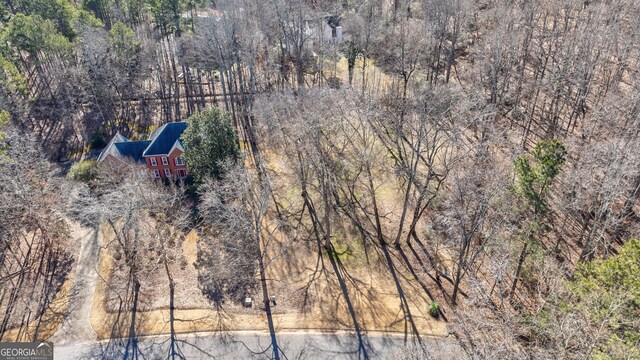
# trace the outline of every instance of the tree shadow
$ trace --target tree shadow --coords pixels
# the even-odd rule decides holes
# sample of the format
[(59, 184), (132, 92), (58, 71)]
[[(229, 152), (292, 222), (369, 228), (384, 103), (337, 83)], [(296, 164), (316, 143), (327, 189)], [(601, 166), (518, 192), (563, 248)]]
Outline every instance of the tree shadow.
[[(27, 260), (20, 266), (16, 261), (21, 257), (17, 256), (8, 256), (4, 260), (0, 283), (6, 291), (0, 299), (0, 306), (4, 311), (0, 324), (0, 340), (7, 339), (14, 341), (41, 341), (46, 339), (55, 331), (69, 311), (68, 306), (61, 306), (57, 304), (69, 304), (72, 294), (65, 294), (61, 291), (73, 268), (75, 261), (71, 255), (63, 249), (44, 244), (42, 248), (34, 249), (33, 254), (30, 248), (24, 255)], [(14, 250), (6, 249), (5, 255), (12, 254)], [(35, 252), (42, 253), (38, 259), (34, 258)], [(13, 265), (17, 266), (17, 270), (13, 271)]]
[(355, 309), (351, 301), (346, 284), (343, 276), (343, 272), (346, 273), (345, 269), (336, 253), (335, 247), (331, 243), (329, 248), (325, 248), (335, 275), (338, 282), (350, 316), (351, 318), (358, 343), (358, 358), (368, 359), (369, 357), (367, 349), (369, 347), (367, 343), (366, 336), (363, 334), (359, 324)]

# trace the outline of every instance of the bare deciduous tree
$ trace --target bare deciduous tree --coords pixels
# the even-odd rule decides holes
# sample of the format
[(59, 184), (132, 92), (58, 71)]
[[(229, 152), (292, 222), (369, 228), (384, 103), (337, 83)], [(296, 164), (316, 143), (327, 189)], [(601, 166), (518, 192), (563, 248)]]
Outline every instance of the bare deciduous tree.
[[(256, 173), (240, 164), (227, 170), (223, 180), (207, 179), (199, 189), (202, 200), (200, 208), (206, 226), (211, 227), (212, 233), (204, 247), (204, 255), (199, 255), (199, 267), (202, 273), (201, 278), (212, 293), (213, 300), (219, 304), (225, 291), (237, 296), (239, 291), (249, 292), (257, 269), (262, 294), (262, 299), (271, 338), (271, 350), (275, 359), (280, 359), (281, 350), (278, 345), (276, 331), (272, 316), (267, 276), (267, 265), (269, 261), (269, 247), (274, 229), (270, 229), (267, 221), (272, 203), (268, 184), (260, 180)], [(212, 264), (216, 261), (221, 261), (220, 267)], [(228, 268), (219, 273), (223, 266)]]

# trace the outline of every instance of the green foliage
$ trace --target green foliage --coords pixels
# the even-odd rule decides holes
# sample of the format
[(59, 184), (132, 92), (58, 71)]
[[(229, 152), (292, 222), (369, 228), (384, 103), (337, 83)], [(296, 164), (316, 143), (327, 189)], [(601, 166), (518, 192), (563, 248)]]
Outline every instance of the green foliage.
[(63, 35), (68, 39), (72, 41), (75, 36), (75, 33), (71, 25), (76, 10), (72, 4), (67, 0), (16, 0), (13, 5), (17, 12), (28, 16), (33, 15), (39, 15), (42, 19), (51, 21), (57, 31)]
[(67, 175), (67, 177), (73, 180), (88, 183), (95, 179), (98, 173), (97, 162), (94, 160), (86, 160), (77, 162), (72, 165), (70, 170)]
[[(575, 277), (575, 283), (573, 289), (574, 293), (580, 298), (585, 298), (595, 293), (602, 297), (605, 301), (600, 302), (605, 304), (619, 297), (627, 303), (626, 311), (631, 311), (640, 309), (640, 277), (636, 275), (640, 274), (640, 240), (635, 239), (631, 239), (621, 248), (618, 254), (605, 260), (595, 260), (591, 262), (580, 265)], [(624, 293), (624, 297), (619, 296)]]
[(564, 291), (552, 294), (545, 302), (544, 306), (539, 312), (525, 317), (525, 322), (531, 332), (527, 337), (547, 346), (552, 350), (571, 351), (585, 358), (602, 359), (632, 359), (640, 358), (640, 277), (640, 240), (630, 239), (620, 250), (618, 254), (604, 260), (600, 259), (578, 265), (572, 281), (567, 281)]
[(440, 316), (439, 307), (438, 303), (434, 301), (431, 301), (428, 311), (431, 316), (437, 319)]
[(190, 18), (183, 18), (182, 14), (192, 11), (206, 2), (206, 0), (147, 0), (156, 25), (161, 29), (163, 35), (175, 34), (179, 36), (182, 32), (184, 27), (192, 26)]
[(0, 156), (4, 153), (3, 149), (4, 145), (5, 135), (4, 131), (4, 127), (8, 125), (10, 121), (10, 116), (8, 112), (3, 110), (0, 110)]
[(12, 62), (5, 59), (4, 57), (0, 56), (0, 86), (3, 92), (13, 94), (26, 95), (28, 92), (25, 79), (21, 73), (18, 69)]
[(94, 134), (90, 140), (88, 145), (88, 150), (95, 150), (100, 149), (106, 146), (107, 145), (107, 141), (106, 140), (103, 132), (99, 132), (95, 134)]
[(593, 324), (606, 323), (611, 333), (610, 340), (599, 350), (605, 354), (613, 352), (615, 348), (625, 348), (630, 350), (636, 347), (640, 342), (640, 275), (640, 240), (631, 238), (620, 250), (618, 254), (605, 260), (596, 260), (580, 265), (575, 275), (575, 280), (572, 284), (571, 289), (572, 294), (577, 298), (576, 310), (587, 314)]
[(539, 166), (536, 168), (539, 172), (539, 177), (546, 180), (552, 180), (560, 171), (561, 166), (563, 165), (566, 159), (567, 152), (564, 146), (560, 141), (554, 139), (550, 139), (539, 142), (535, 147), (532, 152), (533, 157), (535, 158)]
[(5, 3), (0, 2), (0, 23), (4, 23), (7, 22), (11, 13), (10, 13), (9, 9)]
[(72, 27), (76, 33), (81, 33), (81, 30), (85, 28), (102, 29), (104, 26), (103, 22), (97, 18), (91, 13), (87, 11), (83, 10), (78, 10), (76, 15), (72, 22)]
[(117, 22), (109, 32), (109, 39), (110, 45), (117, 57), (124, 60), (131, 59), (139, 47), (139, 42), (136, 40), (134, 31), (121, 22)]
[(27, 52), (33, 56), (39, 52), (50, 53), (54, 52), (60, 54), (68, 53), (71, 48), (71, 44), (64, 36), (60, 35), (52, 21), (43, 19), (40, 15), (30, 15), (18, 14), (12, 17), (3, 33), (3, 39), (11, 43), (11, 45), (19, 50)]
[(184, 156), (190, 171), (196, 183), (198, 183), (210, 176), (220, 178), (223, 172), (222, 162), (229, 160), (234, 161), (238, 159), (240, 154), (235, 131), (232, 125), (228, 114), (214, 107), (212, 107), (194, 115), (189, 118), (189, 125), (181, 137), (185, 150)]
[(360, 50), (356, 43), (352, 40), (348, 42), (348, 44), (346, 54), (347, 54), (348, 70), (349, 84), (352, 84), (353, 76), (354, 68), (355, 70), (356, 60)]
[(615, 335), (607, 339), (606, 343), (602, 347), (595, 350), (591, 359), (598, 360), (627, 359), (640, 359), (640, 347), (637, 341), (633, 343), (626, 342)]
[[(4, 126), (6, 126), (9, 122), (10, 118), (10, 114), (6, 111), (5, 110), (1, 110), (0, 113), (0, 131), (2, 130)], [(0, 137), (1, 140), (3, 138), (1, 137)]]
[(186, 9), (184, 0), (148, 0), (148, 3), (152, 14), (153, 14), (156, 25), (160, 27), (164, 35), (175, 33), (179, 34), (181, 30), (181, 15)]
[(532, 158), (521, 156), (515, 159), (514, 164), (517, 177), (517, 184), (516, 189), (519, 194), (522, 195), (533, 208), (535, 213), (540, 214), (545, 213), (547, 209), (546, 195), (553, 180), (558, 174), (566, 159), (566, 149), (562, 143), (554, 139), (540, 141), (532, 151)]
[(144, 11), (146, 6), (146, 0), (121, 0), (121, 12), (122, 10), (128, 23), (132, 24), (136, 24), (140, 22)]
[(341, 241), (333, 240), (334, 244), (330, 251), (332, 251), (333, 255), (337, 258), (343, 263), (348, 262), (355, 259), (354, 253), (352, 248)]
[(112, 0), (83, 0), (82, 5), (83, 9), (92, 13), (104, 23), (110, 24), (111, 11), (114, 5)]

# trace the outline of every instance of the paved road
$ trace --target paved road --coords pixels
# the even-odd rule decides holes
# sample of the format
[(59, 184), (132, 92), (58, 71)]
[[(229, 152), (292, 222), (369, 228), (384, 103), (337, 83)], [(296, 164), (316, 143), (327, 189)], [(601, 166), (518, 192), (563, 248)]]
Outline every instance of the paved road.
[[(188, 359), (270, 359), (270, 340), (268, 333), (236, 333), (225, 338), (215, 335), (182, 335), (178, 338), (185, 342), (180, 345), (184, 355)], [(278, 335), (279, 343), (287, 359), (329, 359), (334, 360), (363, 358), (357, 351), (357, 341), (354, 335), (346, 334), (319, 334), (297, 333), (283, 333)], [(367, 336), (369, 358), (374, 359), (400, 359), (402, 354), (417, 354), (416, 349), (406, 349), (403, 336), (392, 336), (371, 335)], [(58, 345), (54, 344), (54, 360), (97, 359), (102, 358), (102, 348), (105, 343), (85, 343)], [(451, 338), (427, 338), (422, 340), (431, 357), (439, 359), (460, 359), (462, 352)], [(140, 340), (139, 347), (145, 359), (166, 359), (169, 346), (166, 335)]]
[(97, 274), (96, 267), (98, 263), (99, 250), (98, 239), (98, 232), (92, 229), (79, 227), (74, 230), (72, 239), (79, 247), (79, 251), (72, 293), (69, 308), (69, 313), (65, 318), (62, 325), (58, 330), (49, 340), (56, 344), (73, 343), (96, 340), (96, 335), (90, 323), (91, 305), (96, 284)]

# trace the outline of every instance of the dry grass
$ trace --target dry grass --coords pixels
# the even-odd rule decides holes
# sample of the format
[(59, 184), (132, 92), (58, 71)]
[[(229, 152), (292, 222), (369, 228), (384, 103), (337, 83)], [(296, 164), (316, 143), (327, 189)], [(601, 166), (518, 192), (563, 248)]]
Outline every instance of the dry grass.
[(26, 341), (34, 338), (37, 329), (38, 332), (37, 339), (46, 339), (52, 336), (60, 327), (64, 319), (64, 315), (69, 306), (69, 302), (71, 297), (74, 280), (74, 275), (70, 275), (64, 282), (59, 291), (50, 305), (44, 312), (40, 318), (32, 321), (26, 326), (22, 328), (16, 328), (7, 330), (3, 335), (3, 341), (13, 342), (18, 341)]
[[(272, 310), (277, 331), (313, 330), (318, 331), (354, 330), (353, 322), (337, 279), (326, 253), (318, 257), (316, 244), (290, 229), (269, 227), (272, 236), (268, 253), (269, 263), (267, 273), (270, 295), (276, 296), (277, 304)], [(372, 246), (366, 255), (360, 239), (347, 224), (335, 224), (333, 243), (344, 253), (338, 256), (344, 267), (343, 275), (346, 279), (348, 295), (353, 305), (358, 325), (368, 332), (404, 332), (407, 328), (394, 281), (387, 266)], [(174, 324), (178, 332), (232, 330), (267, 330), (266, 318), (261, 307), (261, 295), (259, 291), (249, 295), (254, 298), (254, 308), (247, 309), (232, 301), (227, 301), (221, 311), (215, 310), (197, 287), (197, 271), (193, 265), (197, 257), (198, 235), (191, 231), (182, 244), (183, 255), (189, 265), (176, 277), (176, 318), (181, 320)], [(446, 324), (431, 317), (427, 312), (431, 300), (398, 257), (394, 261), (417, 328), (423, 336), (442, 336), (446, 334)], [(153, 283), (155, 291), (141, 298), (154, 300), (142, 305), (137, 316), (141, 320), (139, 334), (157, 334), (167, 332), (169, 327), (168, 292), (164, 271), (157, 271), (141, 281)], [(98, 281), (92, 309), (92, 324), (99, 338), (108, 338), (117, 315), (115, 307), (107, 306), (109, 296), (108, 285), (114, 281), (114, 260), (108, 252), (103, 250), (100, 256), (100, 275), (106, 282)], [(401, 210), (402, 199), (400, 185), (395, 176), (388, 169), (388, 161), (381, 159), (379, 169), (374, 169), (376, 192), (382, 212), (386, 214), (385, 232), (392, 235)], [(269, 173), (278, 175), (272, 177), (273, 190), (281, 206), (293, 210), (302, 207), (300, 191), (290, 179), (296, 179), (283, 155), (265, 151), (263, 155)], [(143, 283), (141, 293), (151, 288)], [(105, 238), (112, 236), (103, 231)], [(437, 293), (435, 286), (430, 291)]]
[[(392, 84), (394, 80), (393, 76), (387, 74), (377, 67), (373, 59), (367, 59), (365, 71), (365, 79), (367, 89), (381, 89)], [(324, 64), (325, 74), (336, 77), (342, 80), (342, 85), (348, 85), (348, 60), (344, 57), (340, 57), (337, 61), (329, 60), (325, 60)], [(352, 85), (357, 88), (361, 89), (362, 85), (363, 65), (363, 59), (357, 57), (354, 70)]]
[[(309, 286), (309, 301), (306, 307), (302, 306), (302, 289), (306, 286), (313, 269), (308, 265), (316, 263), (313, 252), (297, 251), (290, 257), (275, 257), (268, 270), (270, 291), (278, 298), (278, 304), (274, 309), (274, 321), (278, 331), (314, 330), (321, 331), (352, 330), (353, 326), (340, 290), (328, 269), (327, 276), (321, 276)], [(368, 331), (405, 331), (395, 287), (383, 269), (374, 264), (370, 269), (365, 267), (350, 272), (351, 279), (358, 284), (358, 289), (351, 288), (349, 294), (354, 305), (360, 325)], [(248, 310), (237, 304), (227, 303), (221, 312), (209, 307), (187, 309), (181, 308), (175, 310), (175, 317), (181, 320), (175, 323), (176, 332), (235, 330), (266, 330), (266, 318), (260, 306), (260, 296), (255, 294), (254, 308)], [(115, 261), (104, 249), (100, 254), (99, 275), (108, 282), (98, 280), (91, 313), (91, 324), (100, 339), (110, 338), (112, 327), (118, 314), (107, 306), (108, 288)], [(446, 333), (446, 325), (429, 317), (427, 312), (429, 301), (411, 280), (405, 282), (417, 326), (423, 335), (442, 336)], [(169, 332), (169, 311), (166, 305), (155, 308), (146, 306), (137, 316), (140, 320), (139, 333), (149, 335)], [(198, 235), (191, 233), (182, 246), (192, 268)], [(181, 281), (177, 281), (177, 292), (185, 292)], [(189, 296), (198, 296), (205, 299), (203, 295), (190, 292)], [(166, 291), (163, 302), (168, 305), (168, 296)]]

